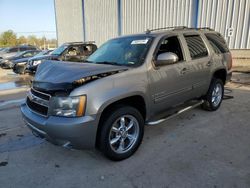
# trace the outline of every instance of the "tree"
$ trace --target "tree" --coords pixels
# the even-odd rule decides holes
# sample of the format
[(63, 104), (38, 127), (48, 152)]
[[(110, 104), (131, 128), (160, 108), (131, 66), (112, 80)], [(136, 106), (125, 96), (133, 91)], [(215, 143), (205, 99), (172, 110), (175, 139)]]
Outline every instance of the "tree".
[(28, 44), (37, 46), (41, 48), (47, 48), (48, 46), (52, 47), (56, 47), (57, 45), (57, 40), (55, 39), (47, 39), (44, 35), (42, 38), (38, 38), (34, 35), (30, 35), (26, 37), (24, 36), (20, 36), (18, 39), (15, 33), (11, 30), (7, 30), (9, 31), (6, 31), (1, 34), (0, 35), (0, 47), (6, 47), (18, 45), (23, 44)]
[(34, 46), (39, 45), (39, 41), (35, 35), (31, 35), (29, 36), (28, 36), (27, 40), (28, 38), (28, 43), (32, 45), (36, 45)]
[(3, 46), (13, 46), (17, 44), (17, 39), (16, 34), (11, 30), (10, 30), (3, 32), (0, 36), (0, 45)]
[(17, 41), (18, 44), (26, 44), (27, 42), (27, 40), (25, 36), (20, 36)]

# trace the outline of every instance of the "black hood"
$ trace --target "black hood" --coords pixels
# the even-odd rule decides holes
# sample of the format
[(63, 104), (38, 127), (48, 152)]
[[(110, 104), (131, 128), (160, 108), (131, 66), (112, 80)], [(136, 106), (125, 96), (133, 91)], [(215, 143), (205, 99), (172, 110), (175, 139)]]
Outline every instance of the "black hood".
[(35, 76), (33, 83), (33, 87), (43, 90), (69, 90), (74, 88), (74, 82), (80, 79), (98, 75), (105, 74), (110, 75), (107, 73), (117, 73), (125, 70), (129, 68), (123, 66), (107, 65), (103, 64), (85, 63), (66, 62), (56, 61), (47, 61), (41, 64), (40, 64), (36, 73)]

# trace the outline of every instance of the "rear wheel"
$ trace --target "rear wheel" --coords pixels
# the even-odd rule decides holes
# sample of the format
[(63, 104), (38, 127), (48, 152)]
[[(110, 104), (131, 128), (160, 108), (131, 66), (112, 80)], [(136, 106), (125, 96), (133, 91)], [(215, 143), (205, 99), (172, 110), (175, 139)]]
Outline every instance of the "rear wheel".
[(223, 99), (224, 91), (224, 84), (221, 79), (213, 78), (212, 83), (211, 81), (210, 87), (207, 93), (207, 94), (204, 99), (205, 99), (204, 103), (202, 105), (203, 109), (211, 111), (213, 111), (217, 110), (220, 106)]
[(101, 132), (100, 137), (100, 143), (99, 141), (101, 151), (109, 158), (112, 160), (122, 160), (127, 158), (131, 156), (137, 149), (141, 143), (143, 137), (144, 129), (144, 120), (142, 116), (138, 110), (132, 107), (128, 106), (121, 106), (115, 108), (110, 112), (108, 116), (104, 121)]

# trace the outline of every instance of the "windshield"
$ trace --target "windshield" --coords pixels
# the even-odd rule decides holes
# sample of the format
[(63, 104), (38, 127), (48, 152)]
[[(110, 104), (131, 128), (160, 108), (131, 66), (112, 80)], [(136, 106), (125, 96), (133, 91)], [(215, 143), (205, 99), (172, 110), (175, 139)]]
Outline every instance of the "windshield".
[(147, 51), (150, 46), (152, 39), (152, 37), (146, 36), (135, 36), (133, 37), (126, 37), (115, 39), (110, 40), (105, 43), (99, 48), (86, 60), (90, 62), (90, 63), (111, 64), (118, 65), (133, 66), (137, 66), (141, 65), (146, 55)]
[(35, 55), (34, 57), (37, 57), (49, 54), (51, 52), (48, 50), (44, 51), (42, 51)]
[(61, 46), (54, 50), (51, 54), (52, 55), (61, 55), (65, 50), (68, 46), (69, 45), (61, 45)]
[(17, 52), (14, 57), (18, 57), (26, 53), (25, 51), (23, 52)]

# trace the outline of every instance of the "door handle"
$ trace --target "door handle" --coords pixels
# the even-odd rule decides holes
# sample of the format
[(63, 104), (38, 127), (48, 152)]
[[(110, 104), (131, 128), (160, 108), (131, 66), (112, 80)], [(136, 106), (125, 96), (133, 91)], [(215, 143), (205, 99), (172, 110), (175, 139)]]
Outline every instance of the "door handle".
[(183, 68), (180, 72), (180, 74), (185, 74), (188, 70), (188, 68)]

